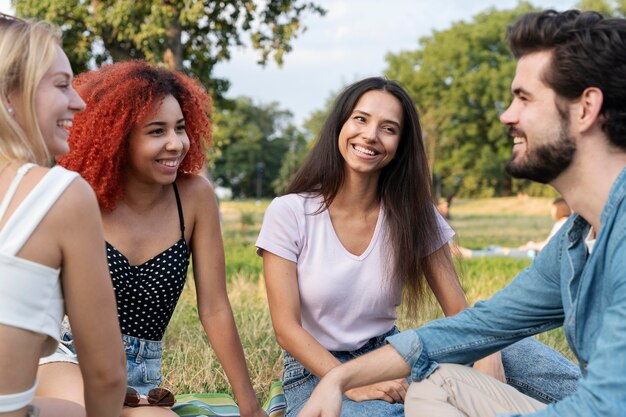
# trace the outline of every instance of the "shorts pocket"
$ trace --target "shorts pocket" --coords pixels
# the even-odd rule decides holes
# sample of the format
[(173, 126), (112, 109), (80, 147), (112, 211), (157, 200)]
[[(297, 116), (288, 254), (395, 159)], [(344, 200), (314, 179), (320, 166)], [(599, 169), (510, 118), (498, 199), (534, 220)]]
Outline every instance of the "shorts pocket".
[(135, 357), (129, 357), (127, 360), (128, 385), (138, 390), (141, 394), (145, 395), (149, 389), (159, 386), (162, 382), (162, 378), (160, 366), (161, 363), (159, 359), (147, 359), (143, 358), (138, 364)]
[(294, 387), (304, 383), (310, 379), (314, 375), (297, 361), (293, 361), (291, 362), (285, 363), (285, 367), (283, 373), (283, 389), (287, 390)]
[(158, 386), (162, 383), (161, 365), (161, 359), (144, 359), (143, 364), (145, 365), (144, 382), (147, 384)]

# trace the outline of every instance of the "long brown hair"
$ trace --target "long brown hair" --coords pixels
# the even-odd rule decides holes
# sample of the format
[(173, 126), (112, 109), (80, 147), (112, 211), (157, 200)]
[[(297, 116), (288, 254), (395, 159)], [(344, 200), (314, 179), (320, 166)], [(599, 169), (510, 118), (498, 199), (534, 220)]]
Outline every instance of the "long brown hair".
[(424, 293), (424, 285), (422, 259), (434, 249), (428, 243), (439, 239), (440, 232), (435, 214), (429, 169), (418, 116), (415, 106), (406, 91), (396, 82), (379, 77), (372, 77), (357, 82), (349, 86), (338, 96), (315, 145), (287, 188), (285, 193), (312, 193), (323, 198), (322, 210), (327, 209), (332, 203), (344, 181), (344, 163), (338, 148), (338, 138), (340, 130), (352, 112), (362, 95), (369, 91), (376, 90), (388, 92), (398, 99), (403, 109), (403, 123), (400, 141), (395, 158), (382, 169), (378, 183), (378, 197), (385, 211), (387, 234), (393, 260), (392, 279), (403, 286), (409, 311), (415, 312)]

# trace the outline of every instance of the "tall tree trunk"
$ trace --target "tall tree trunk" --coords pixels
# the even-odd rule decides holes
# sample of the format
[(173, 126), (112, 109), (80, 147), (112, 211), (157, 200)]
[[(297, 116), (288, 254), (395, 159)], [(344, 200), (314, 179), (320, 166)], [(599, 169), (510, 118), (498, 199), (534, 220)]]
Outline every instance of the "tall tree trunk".
[(163, 59), (165, 64), (168, 69), (178, 71), (182, 70), (183, 49), (181, 36), (182, 34), (181, 26), (179, 20), (179, 13), (176, 14), (172, 21), (171, 25), (167, 31), (168, 43), (167, 49), (165, 50)]

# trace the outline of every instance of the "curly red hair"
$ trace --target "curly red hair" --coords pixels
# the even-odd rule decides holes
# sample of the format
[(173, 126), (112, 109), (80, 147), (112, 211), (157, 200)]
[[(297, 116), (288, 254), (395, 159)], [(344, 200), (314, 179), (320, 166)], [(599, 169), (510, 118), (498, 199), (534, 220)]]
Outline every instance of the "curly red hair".
[(125, 165), (127, 157), (127, 139), (134, 126), (151, 112), (155, 103), (170, 95), (176, 98), (181, 107), (185, 121), (185, 129), (190, 141), (190, 148), (178, 169), (179, 173), (198, 173), (206, 162), (205, 149), (209, 148), (211, 140), (211, 124), (209, 116), (211, 111), (211, 99), (200, 82), (186, 75), (155, 66), (142, 61), (130, 61), (103, 66), (98, 70), (81, 73), (74, 82), (74, 86), (87, 105), (86, 111), (76, 114), (69, 138), (70, 152), (58, 162), (66, 168), (80, 173), (94, 189), (101, 207), (110, 212), (124, 196), (123, 182)]

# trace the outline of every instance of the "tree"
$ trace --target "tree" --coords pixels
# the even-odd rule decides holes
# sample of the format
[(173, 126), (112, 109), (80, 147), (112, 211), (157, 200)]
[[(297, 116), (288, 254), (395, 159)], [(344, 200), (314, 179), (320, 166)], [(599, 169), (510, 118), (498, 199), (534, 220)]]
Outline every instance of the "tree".
[(292, 114), (288, 111), (280, 109), (277, 103), (255, 105), (249, 97), (239, 97), (230, 108), (217, 111), (214, 120), (214, 151), (209, 158), (212, 172), (217, 184), (231, 188), (235, 198), (250, 197), (270, 197), (274, 195), (273, 183), (279, 175), (282, 162), (286, 154), (304, 141), (303, 134), (291, 124)]
[(581, 10), (591, 10), (599, 12), (607, 16), (623, 17), (626, 13), (626, 0), (582, 0), (578, 2), (576, 7)]
[(195, 75), (218, 97), (229, 88), (227, 80), (211, 77), (215, 63), (230, 59), (232, 48), (244, 45), (243, 36), (249, 34), (251, 46), (260, 52), (259, 63), (264, 65), (271, 57), (280, 65), (283, 61), (284, 54), (292, 50), (291, 42), (306, 29), (301, 23), (303, 15), (308, 12), (324, 15), (326, 11), (314, 3), (303, 0), (267, 0), (263, 2), (251, 0), (225, 0), (219, 1), (197, 0), (11, 0), (19, 16), (45, 19), (55, 23), (62, 28), (66, 50), (75, 71), (83, 72), (92, 61), (97, 65), (107, 62), (134, 59), (144, 59), (157, 63), (163, 63), (170, 69), (183, 70)]
[(277, 176), (272, 183), (273, 190), (276, 195), (280, 195), (283, 194), (289, 183), (293, 175), (300, 167), (310, 149), (309, 143), (311, 142), (307, 140), (307, 135), (303, 132), (300, 131), (293, 126), (290, 125), (288, 135), (291, 138), (288, 151), (283, 158)]
[(331, 93), (325, 104), (324, 108), (313, 112), (304, 122), (305, 131), (294, 135), (295, 140), (292, 141), (289, 152), (285, 155), (277, 179), (273, 182), (275, 194), (279, 195), (285, 191), (293, 176), (302, 165), (308, 154), (320, 135), (323, 125), (328, 117), (336, 98), (337, 93)]
[(418, 107), (431, 163), (435, 174), (440, 178), (444, 195), (458, 192), (462, 195), (507, 195), (525, 186), (525, 182), (513, 183), (503, 168), (510, 155), (512, 143), (506, 128), (499, 120), (499, 116), (511, 100), (510, 87), (516, 65), (506, 44), (505, 33), (507, 25), (513, 23), (521, 14), (532, 10), (530, 3), (521, 3), (516, 9), (506, 11), (490, 10), (477, 15), (469, 22), (456, 22), (448, 30), (436, 31), (419, 41), (420, 49), (388, 55), (386, 75), (401, 82), (407, 89)]

